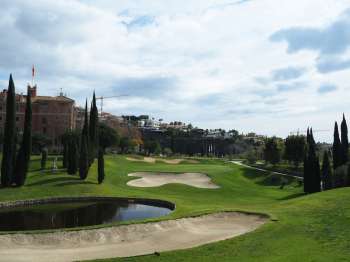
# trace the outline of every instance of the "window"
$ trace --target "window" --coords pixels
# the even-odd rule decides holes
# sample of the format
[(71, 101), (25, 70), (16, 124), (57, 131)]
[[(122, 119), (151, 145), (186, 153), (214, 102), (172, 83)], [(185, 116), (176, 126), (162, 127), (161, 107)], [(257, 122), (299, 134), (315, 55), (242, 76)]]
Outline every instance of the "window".
[(47, 132), (47, 128), (45, 127), (43, 127), (43, 134), (46, 134)]
[(19, 117), (17, 115), (16, 119), (17, 123), (19, 121)]
[(40, 111), (45, 112), (49, 111), (48, 110), (48, 104), (47, 103), (44, 103), (40, 104)]
[(46, 117), (43, 117), (42, 120), (42, 124), (47, 124), (47, 121)]

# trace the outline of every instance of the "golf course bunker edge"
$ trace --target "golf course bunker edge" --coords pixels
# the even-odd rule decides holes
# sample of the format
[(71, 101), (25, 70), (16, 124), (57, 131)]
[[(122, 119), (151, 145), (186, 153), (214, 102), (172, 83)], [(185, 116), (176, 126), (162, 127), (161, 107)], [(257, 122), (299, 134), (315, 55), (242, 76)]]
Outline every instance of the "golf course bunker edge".
[(0, 235), (0, 247), (1, 261), (34, 261), (38, 262), (55, 261), (77, 261), (118, 257), (128, 257), (144, 255), (167, 251), (191, 248), (232, 238), (255, 230), (264, 224), (269, 220), (268, 216), (235, 212), (223, 212), (195, 217), (183, 218), (172, 220), (139, 224), (122, 225), (97, 229), (72, 231), (65, 231), (37, 234), (24, 234), (18, 233), (12, 234)]
[(127, 186), (140, 187), (159, 187), (168, 184), (182, 184), (198, 188), (209, 189), (217, 189), (221, 187), (212, 182), (211, 178), (205, 174), (201, 173), (197, 173), (187, 172), (183, 173), (151, 172), (136, 172), (128, 174), (129, 177), (137, 177), (138, 179), (131, 180), (127, 182)]

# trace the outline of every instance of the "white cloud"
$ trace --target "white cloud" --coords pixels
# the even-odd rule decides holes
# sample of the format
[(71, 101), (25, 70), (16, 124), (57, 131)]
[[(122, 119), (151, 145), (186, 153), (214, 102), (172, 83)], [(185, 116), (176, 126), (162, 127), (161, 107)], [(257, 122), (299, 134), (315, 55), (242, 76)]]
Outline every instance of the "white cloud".
[[(287, 43), (270, 42), (270, 36), (282, 29), (301, 27), (325, 28), (336, 21), (350, 5), (347, 0), (316, 0), (300, 1), (254, 0), (241, 2), (224, 0), (167, 0), (143, 0), (55, 1), (5, 1), (1, 2), (0, 19), (0, 78), (3, 85), (9, 73), (13, 71), (17, 86), (21, 91), (30, 78), (30, 68), (33, 63), (37, 66), (39, 94), (57, 94), (61, 87), (81, 103), (95, 89), (98, 95), (104, 94), (131, 93), (132, 97), (106, 102), (105, 108), (116, 114), (139, 113), (150, 113), (168, 120), (183, 120), (205, 128), (234, 128), (244, 131), (256, 131), (266, 134), (287, 135), (289, 131), (312, 125), (317, 129), (333, 129), (328, 125), (348, 108), (342, 107), (349, 99), (347, 81), (349, 73), (347, 69), (325, 75), (318, 72), (316, 66), (318, 57), (317, 53), (305, 50), (292, 54), (287, 54)], [(304, 83), (305, 87), (293, 91), (293, 77), (283, 77), (278, 80), (284, 83), (269, 81), (271, 74), (287, 68), (302, 68), (306, 70), (298, 76), (298, 83)], [(337, 86), (337, 90), (322, 96), (316, 90), (325, 83)], [(284, 92), (278, 92), (279, 85), (284, 85)], [(164, 85), (153, 85), (157, 79)], [(329, 140), (329, 134), (319, 138)]]

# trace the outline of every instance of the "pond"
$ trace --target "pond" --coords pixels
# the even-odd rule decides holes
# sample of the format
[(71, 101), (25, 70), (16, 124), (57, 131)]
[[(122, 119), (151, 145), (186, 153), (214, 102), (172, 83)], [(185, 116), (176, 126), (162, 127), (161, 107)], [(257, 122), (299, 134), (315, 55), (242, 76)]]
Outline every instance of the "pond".
[(4, 208), (0, 209), (0, 231), (17, 231), (55, 229), (82, 227), (112, 223), (133, 220), (139, 220), (160, 217), (168, 214), (174, 209), (163, 203), (148, 203), (124, 200), (109, 200), (107, 201), (75, 202), (69, 203), (56, 203), (35, 205), (27, 207)]

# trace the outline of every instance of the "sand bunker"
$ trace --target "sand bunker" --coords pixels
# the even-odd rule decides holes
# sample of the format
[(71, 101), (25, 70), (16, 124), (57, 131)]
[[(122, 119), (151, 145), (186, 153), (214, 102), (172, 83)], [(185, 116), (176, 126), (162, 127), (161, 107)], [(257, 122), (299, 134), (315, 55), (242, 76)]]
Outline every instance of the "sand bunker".
[(139, 179), (132, 180), (127, 183), (127, 185), (137, 187), (158, 187), (167, 184), (172, 184), (176, 183), (179, 184), (183, 184), (199, 188), (214, 189), (220, 188), (210, 180), (212, 179), (205, 174), (197, 173), (182, 173), (178, 174), (174, 173), (163, 173), (141, 172), (136, 173), (132, 173), (127, 176), (134, 177), (139, 177)]
[(187, 218), (143, 224), (126, 225), (100, 229), (40, 234), (22, 234), (0, 235), (0, 260), (9, 262), (14, 261), (65, 261), (88, 260), (102, 258), (121, 257), (125, 257), (149, 254), (165, 251), (190, 248), (214, 242), (231, 238), (254, 230), (266, 222), (268, 219), (257, 215), (251, 215), (234, 212), (221, 213), (192, 218)]
[(199, 161), (191, 159), (167, 159), (161, 158), (145, 157), (142, 159), (141, 159), (130, 157), (125, 158), (130, 161), (137, 162), (155, 163), (157, 161), (161, 161), (168, 164), (179, 164), (183, 162), (188, 162), (186, 163), (194, 164), (199, 163)]
[(149, 157), (145, 157), (142, 159), (141, 159), (130, 157), (125, 158), (130, 161), (137, 162), (142, 162), (151, 163), (155, 163), (156, 161), (156, 159), (154, 158)]

